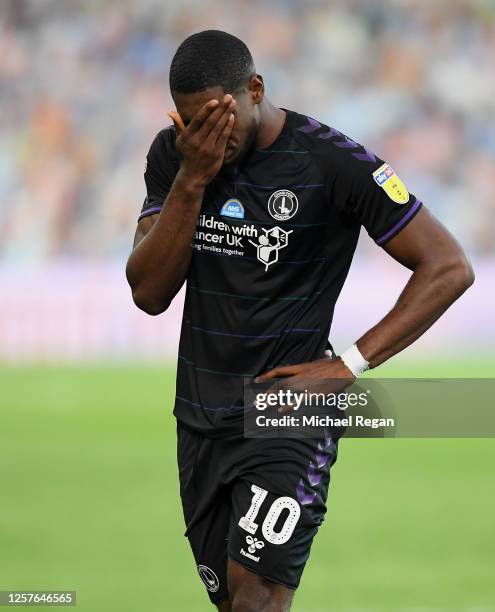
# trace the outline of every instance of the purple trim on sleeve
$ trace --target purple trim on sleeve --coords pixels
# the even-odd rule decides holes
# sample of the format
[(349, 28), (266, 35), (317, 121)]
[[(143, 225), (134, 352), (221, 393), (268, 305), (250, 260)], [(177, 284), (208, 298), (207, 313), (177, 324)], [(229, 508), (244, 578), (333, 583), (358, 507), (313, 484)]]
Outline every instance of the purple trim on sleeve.
[(157, 205), (149, 208), (143, 211), (140, 215), (138, 219), (138, 221), (145, 217), (155, 213), (159, 213), (161, 211), (162, 207)]
[(366, 161), (371, 163), (375, 163), (377, 160), (373, 152), (368, 149), (369, 148), (363, 147), (364, 151), (364, 153), (352, 153), (353, 156), (357, 159), (361, 161)]
[(407, 213), (389, 230), (382, 236), (375, 240), (376, 244), (382, 245), (394, 236), (408, 223), (420, 208), (422, 204), (421, 200), (416, 200), (415, 204), (411, 207)]

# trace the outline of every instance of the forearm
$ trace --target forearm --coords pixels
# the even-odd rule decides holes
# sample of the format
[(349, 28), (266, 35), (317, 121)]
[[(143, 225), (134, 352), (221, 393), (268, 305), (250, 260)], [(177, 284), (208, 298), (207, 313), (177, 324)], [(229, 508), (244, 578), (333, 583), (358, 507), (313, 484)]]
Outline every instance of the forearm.
[(370, 367), (376, 367), (411, 344), (433, 325), (433, 324), (448, 308), (472, 283), (474, 279), (472, 269), (465, 258), (460, 257), (441, 264), (426, 263), (418, 265), (394, 307), (384, 318), (357, 341), (358, 349), (370, 364)]
[(189, 180), (179, 171), (163, 208), (156, 222), (146, 235), (136, 244), (129, 258), (126, 271), (128, 280), (132, 290), (133, 298), (137, 306), (150, 314), (158, 314), (166, 309), (183, 283), (189, 268), (192, 252), (191, 246), (205, 188)]

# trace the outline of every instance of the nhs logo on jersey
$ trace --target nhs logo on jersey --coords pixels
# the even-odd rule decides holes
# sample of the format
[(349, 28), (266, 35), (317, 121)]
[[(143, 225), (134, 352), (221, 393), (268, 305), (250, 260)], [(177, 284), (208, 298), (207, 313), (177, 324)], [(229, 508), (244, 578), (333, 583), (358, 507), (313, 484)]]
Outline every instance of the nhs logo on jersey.
[(384, 164), (379, 170), (373, 173), (373, 177), (376, 183), (381, 186), (392, 177), (395, 173), (393, 169), (387, 164)]
[(227, 200), (222, 207), (220, 215), (235, 218), (240, 219), (244, 219), (244, 207), (238, 199), (232, 198)]

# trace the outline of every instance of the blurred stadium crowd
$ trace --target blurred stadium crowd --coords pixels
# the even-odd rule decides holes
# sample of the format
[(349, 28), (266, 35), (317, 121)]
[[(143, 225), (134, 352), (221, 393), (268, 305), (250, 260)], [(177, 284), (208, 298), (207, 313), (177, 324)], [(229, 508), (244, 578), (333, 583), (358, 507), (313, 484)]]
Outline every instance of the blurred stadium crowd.
[(411, 189), (440, 217), (474, 256), (495, 253), (495, 4), (494, 0), (283, 0), (277, 1), (231, 0), (2, 0), (0, 7), (0, 255), (4, 262), (43, 261), (76, 257), (87, 260), (121, 258), (129, 252), (137, 216), (144, 196), (143, 168), (146, 152), (155, 133), (170, 122), (165, 112), (174, 107), (168, 89), (168, 65), (177, 46), (189, 33), (210, 28), (224, 29), (242, 38), (249, 45), (273, 103), (316, 117), (368, 145), (395, 167)]

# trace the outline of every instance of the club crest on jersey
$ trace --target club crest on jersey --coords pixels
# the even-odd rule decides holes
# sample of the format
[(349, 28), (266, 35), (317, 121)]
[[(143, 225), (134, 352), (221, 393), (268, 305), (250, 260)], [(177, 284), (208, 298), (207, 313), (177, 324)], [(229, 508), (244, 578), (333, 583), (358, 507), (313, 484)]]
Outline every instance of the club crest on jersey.
[(226, 201), (222, 207), (220, 215), (233, 218), (244, 219), (244, 207), (238, 199), (234, 198), (231, 198)]
[(406, 204), (409, 200), (409, 194), (405, 185), (392, 168), (386, 163), (385, 163), (373, 173), (373, 177), (376, 183), (381, 187), (382, 187), (389, 197), (397, 204)]
[(291, 191), (282, 189), (274, 192), (270, 195), (268, 203), (268, 212), (273, 218), (279, 221), (285, 221), (294, 217), (298, 210), (298, 200), (295, 194)]
[(249, 242), (257, 248), (257, 259), (265, 265), (265, 271), (267, 271), (269, 266), (278, 261), (278, 254), (279, 250), (287, 246), (288, 242), (288, 235), (294, 230), (286, 231), (278, 227), (274, 227), (269, 229), (262, 228), (265, 233), (258, 235), (258, 244), (249, 239)]

